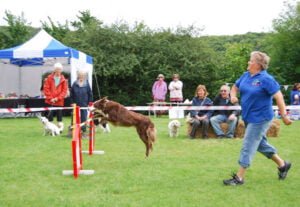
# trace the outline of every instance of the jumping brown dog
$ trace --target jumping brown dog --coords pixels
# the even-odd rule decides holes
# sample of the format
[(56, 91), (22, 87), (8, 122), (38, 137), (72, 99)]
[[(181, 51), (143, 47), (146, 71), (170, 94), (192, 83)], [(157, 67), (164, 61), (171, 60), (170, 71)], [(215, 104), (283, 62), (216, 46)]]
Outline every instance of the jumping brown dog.
[(149, 117), (143, 115), (132, 111), (127, 110), (124, 106), (116, 102), (109, 100), (105, 97), (97, 101), (95, 101), (93, 105), (95, 109), (93, 110), (95, 119), (100, 117), (104, 121), (108, 121), (116, 126), (123, 126), (128, 127), (133, 126), (135, 127), (140, 138), (144, 143), (146, 147), (146, 156), (148, 157), (150, 152), (153, 148), (153, 144), (156, 139), (156, 129), (154, 125), (151, 121)]

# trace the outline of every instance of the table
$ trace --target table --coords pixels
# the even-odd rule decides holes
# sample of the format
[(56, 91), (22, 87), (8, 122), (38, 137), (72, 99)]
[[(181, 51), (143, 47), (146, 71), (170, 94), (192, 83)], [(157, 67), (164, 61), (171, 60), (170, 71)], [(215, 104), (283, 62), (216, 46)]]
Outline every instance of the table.
[[(151, 102), (146, 104), (149, 106), (192, 106), (192, 104), (190, 103), (183, 103), (167, 102)], [(170, 119), (177, 118), (184, 118), (184, 110), (175, 110), (170, 109), (169, 112), (169, 117)], [(148, 112), (148, 116), (152, 115), (151, 114), (151, 108), (149, 108)], [(157, 110), (153, 110), (153, 113), (155, 117), (157, 116), (156, 111)]]

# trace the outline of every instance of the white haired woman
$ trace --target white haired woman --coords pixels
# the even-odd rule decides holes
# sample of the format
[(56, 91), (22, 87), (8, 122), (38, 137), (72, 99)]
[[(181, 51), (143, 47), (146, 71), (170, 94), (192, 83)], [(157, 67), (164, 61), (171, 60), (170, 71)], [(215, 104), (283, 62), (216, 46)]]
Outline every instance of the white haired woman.
[[(83, 107), (88, 107), (89, 103), (93, 101), (93, 96), (91, 88), (87, 79), (87, 74), (85, 71), (79, 70), (77, 73), (77, 79), (72, 85), (70, 92), (70, 96), (71, 104), (75, 104), (74, 103), (78, 106)], [(80, 112), (81, 116), (81, 123), (85, 122), (87, 119), (87, 110), (82, 108)], [(81, 127), (82, 131), (82, 137), (85, 138), (87, 137), (86, 131), (86, 127), (85, 125)]]
[(272, 99), (274, 98), (281, 113), (284, 124), (288, 125), (292, 123), (286, 113), (286, 108), (283, 96), (280, 90), (280, 86), (277, 82), (267, 71), (270, 58), (267, 54), (257, 51), (251, 53), (247, 71), (236, 81), (231, 90), (231, 103), (238, 103), (237, 93), (240, 92), (241, 98), (242, 117), (246, 125), (246, 129), (243, 141), (243, 145), (240, 154), (239, 163), (240, 167), (237, 173), (233, 175), (231, 179), (223, 180), (224, 185), (240, 185), (244, 184), (244, 179), (246, 171), (249, 167), (256, 152), (257, 151), (261, 153), (268, 158), (273, 160), (278, 165), (278, 175), (280, 180), (285, 179), (291, 166), (291, 163), (284, 160), (277, 154), (277, 149), (268, 143), (266, 135), (268, 129), (272, 121), (274, 114), (272, 106)]

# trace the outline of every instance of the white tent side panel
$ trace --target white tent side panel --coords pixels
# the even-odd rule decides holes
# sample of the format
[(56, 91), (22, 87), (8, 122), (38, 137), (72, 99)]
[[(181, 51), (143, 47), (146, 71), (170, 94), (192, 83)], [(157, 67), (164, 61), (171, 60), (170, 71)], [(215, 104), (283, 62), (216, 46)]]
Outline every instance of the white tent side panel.
[(1, 67), (0, 78), (0, 92), (6, 95), (9, 93), (14, 92), (19, 93), (20, 85), (18, 84), (20, 76), (19, 71), (19, 67), (13, 65), (7, 64), (2, 64), (1, 62), (0, 67)]
[[(42, 78), (45, 73), (52, 72), (53, 70), (53, 66), (33, 66), (29, 67), (23, 67), (19, 70), (21, 70), (21, 76), (20, 83), (22, 87), (21, 86), (20, 94), (17, 95), (28, 95), (31, 97), (35, 97), (40, 95), (40, 89), (43, 83)], [(69, 72), (70, 71), (69, 66), (64, 66), (64, 70), (65, 72)]]
[[(53, 71), (53, 65), (33, 66), (19, 67), (14, 65), (8, 64), (0, 64), (1, 71), (0, 80), (0, 92), (6, 95), (9, 93), (14, 92), (19, 96), (22, 95), (27, 95), (30, 97), (35, 97), (40, 95), (40, 89), (42, 85), (42, 78), (44, 74)], [(70, 72), (70, 65), (64, 65), (63, 72)]]
[(90, 85), (90, 86), (92, 90), (92, 81), (93, 65), (86, 62), (81, 58), (77, 59), (75, 58), (71, 58), (71, 86), (77, 79), (77, 73), (79, 70), (84, 71), (88, 73), (88, 81)]
[[(42, 82), (43, 74), (48, 73), (53, 71), (53, 66), (47, 66), (43, 65), (45, 66), (40, 66), (22, 67), (21, 70), (21, 80), (20, 82), (22, 87), (19, 95), (23, 94), (24, 95), (28, 95), (31, 97), (35, 97), (40, 95), (40, 89), (42, 85), (43, 81)], [(63, 71), (69, 73), (70, 71), (70, 66), (68, 65), (64, 65)]]

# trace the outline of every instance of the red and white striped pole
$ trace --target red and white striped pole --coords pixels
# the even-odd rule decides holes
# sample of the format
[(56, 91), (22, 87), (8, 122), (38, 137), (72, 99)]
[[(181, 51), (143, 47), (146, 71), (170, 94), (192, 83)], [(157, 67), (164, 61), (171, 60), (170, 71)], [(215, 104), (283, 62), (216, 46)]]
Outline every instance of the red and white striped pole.
[(90, 126), (89, 131), (89, 155), (92, 155), (94, 150), (95, 144), (95, 126), (93, 120), (93, 114), (91, 113), (89, 113), (89, 120), (90, 118), (89, 124), (89, 128)]
[(79, 174), (89, 175), (94, 174), (94, 170), (83, 170), (82, 150), (81, 141), (81, 135), (80, 116), (80, 107), (74, 105), (73, 112), (73, 125), (72, 138), (73, 136), (72, 143), (72, 154), (73, 166), (73, 170), (65, 170), (63, 171), (63, 175), (72, 175), (73, 173), (74, 178), (77, 178)]
[[(87, 152), (88, 151), (83, 151), (83, 153), (88, 153), (90, 155), (97, 154), (101, 155), (105, 153), (103, 150), (94, 150), (95, 146), (95, 127), (93, 119), (93, 113), (89, 113), (89, 121), (90, 119), (89, 124), (89, 151)], [(89, 104), (90, 108), (93, 104), (93, 102), (89, 103)]]

